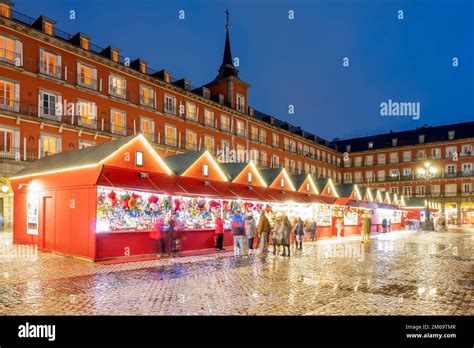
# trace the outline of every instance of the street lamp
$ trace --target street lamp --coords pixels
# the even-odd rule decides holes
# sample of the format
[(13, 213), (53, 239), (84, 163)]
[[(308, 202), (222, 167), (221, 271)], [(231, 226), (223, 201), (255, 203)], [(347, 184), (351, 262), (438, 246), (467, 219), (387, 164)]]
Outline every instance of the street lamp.
[(433, 166), (428, 162), (425, 162), (423, 167), (418, 168), (417, 172), (418, 172), (419, 177), (421, 177), (428, 181), (429, 180), (436, 176), (437, 172), (437, 168)]

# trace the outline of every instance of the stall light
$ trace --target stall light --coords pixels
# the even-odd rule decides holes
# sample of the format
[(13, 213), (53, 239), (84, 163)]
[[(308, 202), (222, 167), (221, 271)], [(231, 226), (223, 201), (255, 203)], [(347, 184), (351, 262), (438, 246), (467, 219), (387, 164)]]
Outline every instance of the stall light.
[(256, 175), (262, 186), (267, 187), (267, 183), (265, 182), (253, 161), (251, 160), (249, 164), (252, 169), (253, 169), (256, 174)]
[(339, 198), (339, 194), (337, 192), (333, 183), (331, 179), (329, 178), (328, 180), (329, 186), (334, 193), (334, 195), (338, 198)]
[(68, 171), (84, 169), (89, 168), (96, 167), (99, 165), (97, 163), (91, 164), (81, 166), (66, 168), (50, 171), (41, 172), (19, 176), (9, 178), (12, 180), (15, 179), (19, 179), (28, 177), (35, 176), (45, 175), (59, 173)]
[[(227, 177), (218, 164), (209, 152), (206, 150), (196, 161), (195, 163), (199, 162), (200, 159), (204, 156), (216, 171), (222, 179), (223, 181), (227, 182), (228, 178)], [(194, 167), (194, 163), (182, 173), (181, 176), (186, 176), (189, 171)]]
[(252, 181), (252, 174), (253, 173), (249, 172), (247, 174), (247, 180), (250, 184)]
[(285, 180), (286, 179), (282, 178), (280, 180), (280, 187), (283, 188), (284, 188), (285, 184)]
[(362, 200), (362, 197), (359, 189), (357, 185), (354, 185), (355, 191), (356, 191), (356, 195), (358, 200)]
[(7, 193), (9, 191), (9, 187), (7, 185), (3, 185), (1, 189), (3, 193)]
[[(288, 183), (289, 184), (292, 191), (296, 191), (296, 190), (288, 174), (285, 169), (284, 167), (282, 170), (283, 175), (285, 178), (285, 179)], [(284, 187), (284, 183), (281, 187), (283, 188)]]

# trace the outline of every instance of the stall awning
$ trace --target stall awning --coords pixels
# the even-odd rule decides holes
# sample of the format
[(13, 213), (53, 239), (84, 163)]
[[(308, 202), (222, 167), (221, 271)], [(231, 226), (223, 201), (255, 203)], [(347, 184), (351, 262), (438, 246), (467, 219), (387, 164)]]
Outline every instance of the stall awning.
[(231, 183), (225, 182), (208, 181), (189, 177), (179, 177), (172, 191), (173, 194), (192, 196), (210, 197), (217, 198), (221, 198), (236, 199), (239, 198), (227, 190), (230, 184)]
[(104, 167), (98, 180), (96, 185), (105, 186), (118, 187), (126, 189), (151, 191), (156, 192), (161, 194), (165, 194), (169, 192), (175, 184), (178, 178), (177, 176), (161, 173), (147, 173), (141, 177), (139, 172), (125, 169), (121, 169), (114, 167)]
[(346, 206), (362, 208), (369, 209), (377, 209), (378, 205), (377, 204), (365, 201), (358, 200), (350, 198), (337, 198), (335, 202), (333, 203), (340, 205), (346, 205)]
[(268, 201), (269, 197), (265, 193), (265, 188), (261, 188), (253, 186), (238, 184), (233, 184), (228, 187), (228, 189), (225, 193), (226, 197), (229, 194), (237, 197), (242, 200), (263, 201)]
[(306, 203), (305, 199), (303, 198), (301, 194), (293, 191), (286, 191), (278, 189), (268, 188), (267, 193), (272, 201), (285, 202), (292, 201), (298, 203)]

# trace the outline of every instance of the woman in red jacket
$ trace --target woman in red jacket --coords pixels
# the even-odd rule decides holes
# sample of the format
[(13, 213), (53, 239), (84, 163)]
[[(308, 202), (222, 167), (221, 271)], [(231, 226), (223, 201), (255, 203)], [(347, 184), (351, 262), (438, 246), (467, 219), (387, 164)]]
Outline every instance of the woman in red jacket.
[(216, 250), (224, 250), (223, 245), (224, 224), (224, 220), (222, 219), (220, 215), (218, 215), (215, 220), (215, 226), (216, 246)]

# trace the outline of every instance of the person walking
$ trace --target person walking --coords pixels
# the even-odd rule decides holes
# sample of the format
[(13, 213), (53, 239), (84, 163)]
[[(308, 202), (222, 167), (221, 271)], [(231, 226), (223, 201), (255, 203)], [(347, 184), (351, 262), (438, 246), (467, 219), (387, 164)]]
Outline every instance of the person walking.
[(369, 244), (370, 244), (370, 229), (371, 221), (367, 215), (366, 215), (362, 217), (362, 230), (361, 228), (362, 236), (362, 242), (364, 245)]
[(231, 228), (233, 236), (234, 244), (234, 256), (239, 256), (246, 255), (246, 249), (244, 231), (244, 226), (241, 215), (237, 211), (233, 211), (235, 212), (231, 216)]
[(256, 225), (256, 223), (252, 215), (249, 215), (245, 221), (245, 234), (247, 238), (248, 246), (248, 250), (253, 250), (253, 245), (257, 230)]
[(278, 216), (275, 221), (274, 224), (272, 231), (272, 239), (273, 251), (273, 255), (276, 255), (277, 251), (279, 251), (279, 246), (281, 245), (282, 241), (282, 232), (283, 232), (282, 228), (283, 220), (283, 216)]
[(382, 227), (383, 231), (381, 232), (386, 233), (387, 231), (387, 220), (385, 217), (382, 221)]
[[(284, 215), (282, 219), (282, 222), (280, 226), (281, 232), (280, 231), (281, 239), (281, 244), (283, 247), (283, 252), (280, 256), (286, 256), (290, 257), (290, 242), (291, 224), (287, 216), (288, 215)], [(288, 252), (288, 254), (286, 254), (286, 249)]]
[(258, 243), (260, 247), (257, 256), (261, 257), (261, 256), (265, 255), (268, 251), (268, 236), (270, 233), (270, 223), (263, 209), (262, 211), (259, 219), (257, 231), (257, 236), (259, 239), (259, 243)]
[(294, 232), (296, 241), (296, 249), (298, 250), (302, 250), (302, 245), (304, 233), (304, 224), (302, 219), (300, 218), (302, 217), (298, 217), (294, 228)]
[(216, 250), (224, 250), (223, 246), (224, 226), (224, 221), (221, 216), (220, 214), (216, 216), (215, 223), (215, 230), (216, 246), (215, 244)]
[(311, 220), (309, 228), (309, 231), (311, 236), (311, 240), (314, 242), (317, 237), (317, 224), (316, 220), (312, 219)]

